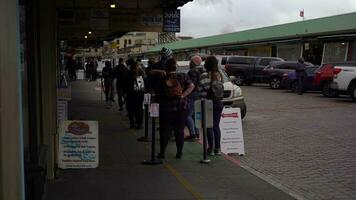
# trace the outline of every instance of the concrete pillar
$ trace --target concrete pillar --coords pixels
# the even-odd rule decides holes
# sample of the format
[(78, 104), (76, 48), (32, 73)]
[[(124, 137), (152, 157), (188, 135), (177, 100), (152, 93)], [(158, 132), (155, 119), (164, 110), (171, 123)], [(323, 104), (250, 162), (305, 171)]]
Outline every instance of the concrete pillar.
[(17, 200), (24, 199), (23, 166), (22, 145), (21, 130), (22, 132), (21, 109), (21, 96), (19, 76), (20, 65), (19, 48), (19, 34), (18, 1), (8, 0), (0, 0), (0, 22), (1, 26), (0, 31), (0, 110), (0, 199), (5, 200)]
[(57, 58), (56, 23), (56, 14), (55, 5), (52, 1), (44, 0), (39, 0), (39, 22), (40, 62), (41, 86), (42, 108), (42, 121), (43, 141), (47, 148), (47, 176), (50, 180), (54, 178), (55, 159), (55, 145), (54, 143), (57, 130), (57, 116), (56, 109), (57, 97), (56, 70)]

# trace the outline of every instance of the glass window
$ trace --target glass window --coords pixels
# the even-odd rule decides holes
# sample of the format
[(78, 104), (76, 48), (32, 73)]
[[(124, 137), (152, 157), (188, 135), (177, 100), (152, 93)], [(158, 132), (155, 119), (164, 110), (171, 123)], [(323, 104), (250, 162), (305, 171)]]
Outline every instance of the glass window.
[(221, 65), (225, 65), (227, 61), (227, 57), (223, 57), (221, 61)]
[(254, 58), (246, 57), (232, 57), (228, 60), (230, 64), (253, 64), (255, 59)]
[(340, 62), (341, 62), (345, 61), (346, 57), (347, 49), (348, 46), (347, 43), (339, 42), (336, 42), (332, 43), (325, 43), (323, 57), (323, 63)]
[(261, 59), (260, 65), (265, 66), (269, 65), (270, 62), (275, 60), (271, 59), (264, 58), (266, 59)]
[(131, 44), (131, 39), (129, 39), (128, 42), (128, 44)]

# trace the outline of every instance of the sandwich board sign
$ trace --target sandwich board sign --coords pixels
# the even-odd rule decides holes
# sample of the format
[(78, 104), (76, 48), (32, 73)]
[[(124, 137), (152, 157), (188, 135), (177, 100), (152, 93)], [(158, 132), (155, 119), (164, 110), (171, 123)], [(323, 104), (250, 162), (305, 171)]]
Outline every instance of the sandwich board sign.
[(98, 137), (98, 121), (78, 121), (60, 120), (59, 125), (58, 155), (58, 164), (59, 168), (65, 169), (72, 168), (94, 168), (98, 167), (99, 158)]
[(221, 115), (220, 125), (221, 135), (221, 152), (226, 153), (224, 154), (236, 153), (240, 155), (244, 155), (245, 154), (244, 143), (243, 133), (240, 108), (227, 108), (225, 106)]

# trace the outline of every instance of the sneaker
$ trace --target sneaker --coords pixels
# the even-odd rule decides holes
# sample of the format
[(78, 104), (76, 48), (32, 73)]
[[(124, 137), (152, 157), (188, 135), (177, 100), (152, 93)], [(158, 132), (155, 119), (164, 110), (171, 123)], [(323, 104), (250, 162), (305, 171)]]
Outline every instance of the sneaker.
[(214, 156), (215, 155), (213, 151), (210, 149), (209, 150), (208, 148), (207, 153), (209, 156)]
[(176, 155), (176, 159), (181, 159), (182, 157), (182, 153), (177, 153)]
[(214, 150), (214, 154), (219, 156), (223, 155), (222, 154), (220, 150)]

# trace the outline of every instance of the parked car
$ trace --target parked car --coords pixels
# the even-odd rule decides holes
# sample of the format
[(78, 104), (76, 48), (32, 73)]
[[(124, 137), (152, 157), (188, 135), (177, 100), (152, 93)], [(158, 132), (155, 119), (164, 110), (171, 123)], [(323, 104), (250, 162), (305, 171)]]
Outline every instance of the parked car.
[[(240, 108), (241, 112), (241, 116), (243, 120), (247, 112), (247, 108), (241, 88), (233, 83), (230, 79), (235, 79), (235, 77), (229, 77), (224, 70), (223, 70), (219, 68), (219, 70), (223, 77), (224, 87), (224, 97), (222, 101), (225, 106), (236, 107)], [(189, 61), (179, 61), (177, 62), (178, 68), (177, 72), (188, 73), (189, 69)], [(203, 62), (202, 65), (197, 67), (203, 68)]]
[[(274, 89), (280, 89), (282, 86), (281, 82), (284, 74), (293, 71), (297, 68), (298, 64), (298, 62), (296, 61), (274, 61), (276, 62), (271, 62), (268, 66), (263, 69), (263, 73), (266, 80), (270, 85), (271, 88)], [(308, 62), (305, 62), (306, 65), (310, 67), (315, 65)]]
[(283, 61), (283, 59), (275, 57), (262, 57), (242, 56), (233, 56), (229, 58), (228, 59), (225, 68), (226, 71), (229, 76), (236, 76), (236, 81), (234, 82), (238, 85), (244, 85), (242, 84), (250, 85), (254, 83), (255, 82), (265, 82), (265, 77), (263, 71), (264, 68), (274, 61)]
[(233, 57), (230, 55), (217, 55), (214, 57), (216, 57), (218, 61), (218, 65), (221, 69), (225, 70), (225, 66), (227, 62), (228, 58)]
[(351, 95), (352, 100), (356, 103), (356, 63), (345, 63), (341, 64), (337, 64), (335, 65), (333, 70), (334, 78), (332, 83), (331, 84), (331, 88), (342, 92), (346, 92)]
[(323, 95), (327, 97), (335, 97), (339, 95), (339, 91), (337, 90), (333, 90), (330, 86), (333, 81), (334, 75), (334, 67), (335, 65), (339, 65), (348, 64), (344, 62), (345, 63), (328, 63), (324, 64), (316, 71), (316, 75), (314, 80), (314, 84), (319, 87), (320, 87)]
[[(310, 67), (306, 68), (306, 78), (305, 78), (303, 86), (304, 92), (309, 91), (319, 91), (320, 89), (320, 87), (314, 84), (315, 73), (318, 68), (319, 67), (314, 66), (312, 67)], [(296, 92), (297, 91), (298, 81), (295, 71), (291, 71), (287, 73), (284, 73), (283, 75), (281, 84), (283, 88)]]

